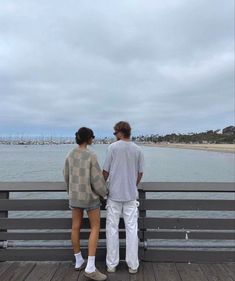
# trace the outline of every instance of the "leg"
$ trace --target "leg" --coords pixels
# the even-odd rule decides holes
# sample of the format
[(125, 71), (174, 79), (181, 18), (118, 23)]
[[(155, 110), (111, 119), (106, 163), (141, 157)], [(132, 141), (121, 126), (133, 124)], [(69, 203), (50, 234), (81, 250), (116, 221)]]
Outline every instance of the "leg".
[(95, 262), (95, 257), (97, 245), (99, 237), (100, 225), (100, 208), (96, 208), (91, 210), (87, 212), (88, 214), (89, 219), (90, 223), (91, 231), (89, 238), (88, 245), (88, 260), (87, 265), (85, 269), (85, 276), (91, 279), (96, 280), (106, 280), (107, 276), (103, 274), (96, 269)]
[(120, 216), (122, 212), (122, 203), (120, 202), (116, 202), (109, 199), (107, 202), (107, 207), (106, 228), (106, 236), (107, 250), (106, 263), (108, 268), (115, 268), (119, 263), (119, 224)]
[(129, 202), (125, 202), (123, 208), (123, 215), (125, 223), (126, 233), (126, 261), (128, 266), (132, 269), (136, 269), (139, 267), (138, 252), (138, 213), (137, 202), (135, 201), (131, 201)]
[(71, 239), (74, 251), (74, 255), (75, 254), (80, 252), (80, 231), (82, 223), (83, 215), (83, 210), (78, 208), (74, 208), (73, 210), (72, 208), (72, 226)]
[(100, 208), (96, 208), (87, 212), (88, 214), (91, 230), (88, 243), (88, 256), (95, 256), (96, 252), (97, 245), (99, 237), (100, 227)]

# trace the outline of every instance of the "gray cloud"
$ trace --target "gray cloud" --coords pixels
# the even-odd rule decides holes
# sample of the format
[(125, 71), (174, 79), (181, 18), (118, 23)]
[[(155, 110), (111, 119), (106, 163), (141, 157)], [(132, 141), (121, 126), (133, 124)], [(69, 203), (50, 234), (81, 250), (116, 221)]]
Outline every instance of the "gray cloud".
[(84, 125), (92, 127), (97, 131), (96, 135), (109, 134), (114, 123), (120, 119), (129, 120), (133, 126), (135, 133), (165, 133), (174, 131), (183, 132), (220, 128), (233, 123), (234, 109), (234, 29), (233, 24), (234, 18), (232, 1), (209, 0), (205, 2), (201, 0), (147, 1), (65, 1), (28, 1), (6, 1), (0, 3), (0, 134), (19, 132), (46, 132), (50, 131), (64, 133), (73, 132), (75, 128)]

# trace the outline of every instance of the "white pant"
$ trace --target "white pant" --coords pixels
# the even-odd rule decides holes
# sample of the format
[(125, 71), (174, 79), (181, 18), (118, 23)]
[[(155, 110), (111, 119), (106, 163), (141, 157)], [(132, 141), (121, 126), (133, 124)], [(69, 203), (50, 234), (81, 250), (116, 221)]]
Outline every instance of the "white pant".
[(120, 216), (123, 215), (124, 220), (125, 224), (126, 234), (126, 262), (128, 266), (133, 269), (137, 269), (139, 267), (138, 252), (138, 201), (119, 202), (108, 199), (107, 204), (106, 232), (107, 250), (106, 262), (107, 266), (111, 268), (116, 267), (119, 263), (119, 224)]

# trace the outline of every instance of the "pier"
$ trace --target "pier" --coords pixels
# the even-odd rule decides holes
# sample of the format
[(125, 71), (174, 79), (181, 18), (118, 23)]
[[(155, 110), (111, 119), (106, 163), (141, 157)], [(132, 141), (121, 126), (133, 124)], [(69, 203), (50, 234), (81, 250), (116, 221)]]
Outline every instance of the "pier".
[[(108, 280), (124, 281), (128, 280), (185, 281), (216, 281), (235, 281), (234, 263), (235, 259), (235, 221), (231, 214), (235, 209), (235, 190), (234, 183), (170, 183), (144, 182), (139, 185), (139, 255), (141, 262), (139, 273), (135, 275), (129, 274), (123, 261), (115, 274), (108, 274)], [(52, 195), (66, 191), (64, 183), (60, 182), (0, 182), (0, 281), (13, 280), (21, 281), (26, 280), (85, 280), (82, 273), (73, 271), (73, 256), (70, 241), (71, 219), (67, 199), (54, 199)], [(97, 251), (97, 266), (105, 273), (105, 218), (106, 212), (103, 205), (102, 210), (100, 240)], [(84, 217), (83, 230), (81, 234), (83, 254), (87, 254), (87, 242), (89, 231), (88, 219)], [(124, 261), (125, 251), (125, 237), (124, 222), (121, 218), (120, 225), (120, 257)], [(37, 198), (21, 198), (22, 192), (40, 192)], [(195, 193), (205, 194), (212, 193), (218, 195), (214, 197), (205, 196), (203, 199), (193, 196)], [(175, 199), (171, 196), (162, 198), (157, 195), (166, 193), (179, 195)], [(193, 195), (188, 199), (179, 196), (183, 191)], [(223, 216), (211, 216), (211, 212), (219, 213), (223, 212)], [(49, 199), (44, 199), (41, 195), (46, 193), (51, 194)], [(29, 214), (25, 216), (15, 216), (15, 212)], [(224, 199), (218, 194), (229, 194), (228, 198)], [(176, 215), (163, 215), (169, 211), (173, 211)], [(193, 216), (184, 216), (188, 212), (192, 212)], [(45, 216), (44, 212), (53, 214), (49, 217)], [(18, 196), (12, 197), (12, 192)]]

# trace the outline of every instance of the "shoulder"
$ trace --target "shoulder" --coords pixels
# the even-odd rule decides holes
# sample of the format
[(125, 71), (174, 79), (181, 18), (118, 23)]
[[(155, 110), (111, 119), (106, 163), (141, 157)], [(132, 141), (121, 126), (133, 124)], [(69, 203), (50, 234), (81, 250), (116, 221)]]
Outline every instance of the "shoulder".
[(113, 144), (112, 142), (109, 146), (108, 145), (107, 152), (110, 152), (114, 150), (116, 146), (116, 142), (115, 142)]
[(131, 144), (134, 149), (140, 153), (144, 152), (143, 151), (142, 148), (138, 145), (136, 143), (132, 142)]
[(86, 152), (88, 157), (93, 161), (96, 161), (97, 160), (97, 156), (95, 152), (90, 150), (87, 150)]
[(74, 156), (77, 150), (76, 146), (75, 148), (74, 148), (68, 152), (66, 158), (70, 158)]
[(117, 141), (116, 141), (109, 145), (108, 149), (110, 150), (115, 149), (115, 148), (120, 146), (121, 145), (121, 141), (119, 140)]

